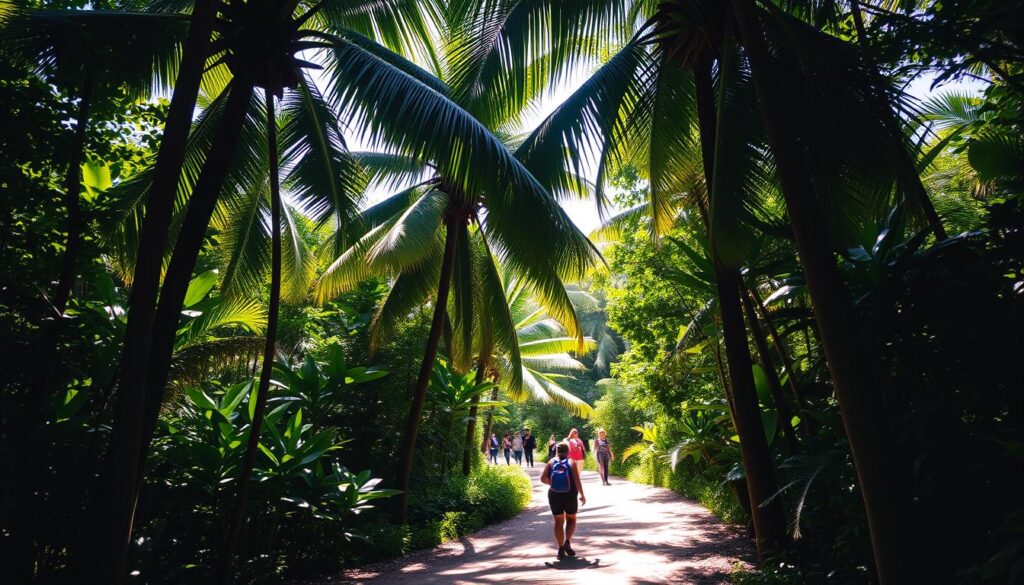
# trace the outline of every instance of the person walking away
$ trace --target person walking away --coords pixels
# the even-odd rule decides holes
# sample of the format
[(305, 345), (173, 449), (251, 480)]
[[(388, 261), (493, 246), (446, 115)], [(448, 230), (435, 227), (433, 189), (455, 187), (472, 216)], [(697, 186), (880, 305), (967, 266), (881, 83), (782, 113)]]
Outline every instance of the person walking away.
[(489, 451), (491, 463), (496, 464), (498, 463), (497, 456), (499, 448), (499, 441), (496, 434), (492, 434), (488, 442)]
[(513, 438), (512, 443), (513, 456), (518, 465), (522, 466), (524, 443), (522, 437), (518, 431)]
[(510, 458), (512, 443), (511, 438), (509, 433), (506, 433), (502, 441), (502, 447), (505, 460), (507, 465), (510, 465)]
[(595, 441), (594, 451), (603, 485), (611, 485), (608, 480), (609, 468), (610, 462), (614, 460), (614, 454), (610, 443), (607, 438), (607, 432), (603, 429), (599, 429), (597, 433), (597, 438)]
[(579, 433), (577, 429), (573, 427), (570, 431), (566, 441), (569, 447), (569, 458), (578, 471), (582, 469), (585, 456), (585, 447), (584, 443), (579, 437)]
[(527, 428), (525, 434), (523, 448), (526, 462), (531, 468), (534, 467), (534, 461), (533, 457), (536, 446), (536, 438), (532, 435), (531, 430)]
[(549, 439), (547, 444), (548, 452), (546, 460), (550, 460), (554, 458), (556, 454), (556, 447), (558, 443), (556, 436), (552, 434)]
[(549, 485), (548, 496), (549, 504), (554, 520), (554, 538), (558, 547), (557, 558), (561, 560), (576, 555), (570, 544), (570, 540), (574, 535), (577, 525), (578, 506), (587, 504), (580, 478), (579, 471), (569, 458), (570, 447), (566, 442), (557, 444), (555, 457), (546, 464), (541, 477), (542, 483)]

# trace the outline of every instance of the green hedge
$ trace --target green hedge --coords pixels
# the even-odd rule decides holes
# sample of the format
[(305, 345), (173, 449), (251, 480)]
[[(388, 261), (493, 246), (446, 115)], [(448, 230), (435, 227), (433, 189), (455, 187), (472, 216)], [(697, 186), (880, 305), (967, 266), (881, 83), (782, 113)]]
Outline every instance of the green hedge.
[(724, 522), (732, 524), (745, 524), (749, 518), (732, 492), (719, 477), (713, 475), (705, 468), (682, 462), (673, 473), (668, 463), (655, 456), (641, 456), (639, 463), (629, 470), (627, 477), (630, 481), (666, 488), (696, 501)]
[(458, 475), (439, 481), (429, 489), (414, 492), (410, 498), (409, 517), (413, 524), (398, 526), (383, 524), (376, 525), (366, 529), (368, 545), (358, 559), (363, 563), (402, 556), (414, 550), (429, 548), (477, 531), (486, 525), (510, 518), (521, 512), (530, 503), (533, 488), (530, 478), (522, 469), (504, 466), (481, 466), (468, 478)]

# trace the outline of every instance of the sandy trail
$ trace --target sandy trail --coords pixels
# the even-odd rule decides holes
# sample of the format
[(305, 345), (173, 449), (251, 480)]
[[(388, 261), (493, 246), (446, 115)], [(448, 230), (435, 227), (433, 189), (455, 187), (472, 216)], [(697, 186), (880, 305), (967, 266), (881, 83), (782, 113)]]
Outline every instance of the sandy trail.
[(533, 502), (516, 518), (487, 527), (473, 535), (395, 560), (371, 565), (326, 582), (333, 584), (347, 583), (402, 584), (548, 583), (598, 585), (660, 583), (714, 585), (729, 583), (728, 575), (737, 561), (749, 560), (753, 548), (739, 529), (722, 524), (709, 511), (671, 491), (612, 478), (612, 486), (602, 486), (596, 472), (583, 472), (584, 491), (589, 501), (580, 509), (578, 530), (572, 541), (577, 557), (557, 562), (545, 487), (539, 480), (542, 464), (527, 470), (534, 484)]

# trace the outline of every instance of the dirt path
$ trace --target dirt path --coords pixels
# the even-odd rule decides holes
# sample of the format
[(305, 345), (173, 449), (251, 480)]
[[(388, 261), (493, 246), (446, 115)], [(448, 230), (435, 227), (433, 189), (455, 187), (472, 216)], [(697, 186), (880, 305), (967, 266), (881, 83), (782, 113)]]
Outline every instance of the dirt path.
[(470, 536), (396, 560), (367, 567), (328, 583), (418, 584), (543, 583), (605, 585), (663, 583), (682, 584), (727, 584), (734, 562), (751, 557), (751, 545), (736, 528), (721, 524), (710, 512), (668, 490), (612, 478), (612, 486), (602, 486), (595, 472), (584, 472), (583, 478), (587, 504), (579, 509), (579, 527), (572, 541), (577, 557), (557, 563), (545, 487), (539, 480), (541, 465), (529, 470), (534, 486), (534, 498), (526, 510), (513, 519), (486, 528)]

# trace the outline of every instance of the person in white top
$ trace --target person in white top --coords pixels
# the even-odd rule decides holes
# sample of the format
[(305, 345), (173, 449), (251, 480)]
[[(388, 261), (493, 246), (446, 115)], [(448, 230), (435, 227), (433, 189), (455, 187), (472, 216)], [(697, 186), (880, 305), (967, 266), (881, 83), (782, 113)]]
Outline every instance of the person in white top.
[(515, 460), (518, 464), (522, 465), (524, 443), (522, 438), (521, 433), (517, 432), (514, 436), (512, 441), (512, 445), (513, 455)]

